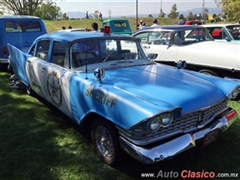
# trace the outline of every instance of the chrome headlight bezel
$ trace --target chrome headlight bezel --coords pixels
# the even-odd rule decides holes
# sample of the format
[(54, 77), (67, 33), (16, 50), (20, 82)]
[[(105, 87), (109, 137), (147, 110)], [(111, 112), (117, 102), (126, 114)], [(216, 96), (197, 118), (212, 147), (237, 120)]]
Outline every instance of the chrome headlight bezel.
[(149, 130), (153, 132), (157, 131), (162, 127), (164, 128), (169, 126), (172, 122), (173, 120), (173, 116), (172, 112), (167, 112), (163, 113), (150, 119), (149, 124)]
[(164, 127), (168, 127), (171, 123), (173, 119), (173, 114), (171, 113), (165, 113), (160, 115), (161, 117), (161, 126)]
[(161, 126), (160, 120), (161, 122), (160, 116), (156, 116), (152, 118), (151, 119), (149, 125), (149, 130), (151, 131), (155, 131), (159, 130), (159, 129)]

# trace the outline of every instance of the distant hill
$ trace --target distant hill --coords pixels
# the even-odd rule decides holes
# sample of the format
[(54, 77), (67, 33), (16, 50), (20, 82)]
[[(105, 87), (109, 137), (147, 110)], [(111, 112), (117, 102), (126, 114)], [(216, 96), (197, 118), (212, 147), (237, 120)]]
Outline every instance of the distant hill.
[[(192, 9), (184, 11), (179, 11), (179, 14), (183, 14), (185, 17), (188, 16), (189, 12), (191, 12), (194, 14), (192, 15), (202, 13), (202, 8), (195, 8), (193, 9)], [(208, 8), (209, 11), (208, 14), (214, 14), (218, 15), (218, 14), (222, 13), (221, 8)]]
[[(86, 12), (82, 12), (78, 11), (79, 12), (68, 12), (66, 13), (69, 18), (81, 18), (81, 19), (86, 17)], [(196, 14), (202, 13), (202, 8), (193, 8), (195, 9), (191, 9), (184, 11), (179, 11), (179, 14), (183, 14), (185, 17), (188, 16), (189, 12), (193, 12), (191, 13)], [(221, 8), (208, 8), (209, 12), (208, 14), (217, 14), (222, 13)], [(148, 17), (149, 14), (140, 14), (137, 16), (142, 17)], [(136, 15), (125, 15), (125, 17), (133, 17)], [(158, 17), (159, 14), (152, 14), (152, 16), (157, 17)], [(90, 14), (88, 15), (93, 17), (93, 13), (88, 13)], [(116, 18), (121, 16), (112, 16), (112, 18)], [(167, 12), (163, 12), (167, 15), (170, 13)], [(103, 18), (107, 18), (106, 16)]]

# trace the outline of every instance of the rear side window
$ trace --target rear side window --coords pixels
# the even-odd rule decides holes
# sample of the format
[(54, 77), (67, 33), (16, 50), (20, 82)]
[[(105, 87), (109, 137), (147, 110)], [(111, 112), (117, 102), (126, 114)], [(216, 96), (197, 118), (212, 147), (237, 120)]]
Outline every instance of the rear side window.
[(51, 63), (52, 63), (56, 64), (60, 66), (64, 66), (64, 61), (66, 54), (67, 44), (63, 42), (56, 42), (58, 41), (54, 42), (52, 54)]
[(114, 25), (114, 27), (118, 28), (127, 27), (127, 24), (124, 22), (115, 22)]
[(5, 30), (7, 33), (18, 32), (41, 32), (42, 30), (40, 23), (37, 21), (6, 21), (4, 25), (5, 26)]

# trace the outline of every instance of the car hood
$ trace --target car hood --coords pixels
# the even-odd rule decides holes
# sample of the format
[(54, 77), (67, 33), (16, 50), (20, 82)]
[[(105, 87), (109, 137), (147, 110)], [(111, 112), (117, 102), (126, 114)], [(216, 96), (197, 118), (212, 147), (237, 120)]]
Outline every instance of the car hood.
[[(105, 71), (105, 76), (100, 83), (97, 81), (93, 74), (88, 73), (84, 87), (80, 83), (72, 86), (70, 90), (74, 93), (81, 85), (81, 89), (85, 89), (85, 93), (72, 97), (71, 101), (77, 103), (77, 99), (82, 99), (81, 103), (87, 111), (95, 112), (112, 121), (119, 126), (127, 129), (140, 122), (163, 112), (172, 110), (178, 108), (182, 108), (182, 114), (208, 107), (224, 99), (238, 85), (236, 82), (213, 76), (209, 76), (204, 74), (186, 70), (180, 70), (170, 66), (155, 63), (153, 64), (115, 69)], [(82, 81), (82, 79), (86, 77), (85, 73), (75, 74), (72, 81), (78, 79), (77, 81)], [(110, 100), (114, 98), (114, 102)], [(82, 114), (88, 114), (87, 112)]]
[(164, 104), (167, 108), (180, 106), (183, 113), (189, 112), (197, 109), (209, 106), (226, 97), (223, 91), (213, 83), (209, 81), (184, 72), (171, 67), (167, 68), (163, 65), (150, 65), (148, 66), (139, 66), (128, 69), (120, 69), (113, 71), (107, 71), (104, 81), (112, 79), (114, 86), (114, 88), (125, 92), (157, 106), (161, 106)]

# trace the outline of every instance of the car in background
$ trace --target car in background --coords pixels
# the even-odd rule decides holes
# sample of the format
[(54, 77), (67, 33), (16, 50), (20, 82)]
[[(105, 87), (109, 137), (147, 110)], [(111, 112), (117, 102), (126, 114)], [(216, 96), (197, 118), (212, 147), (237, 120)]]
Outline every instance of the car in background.
[(208, 25), (203, 25), (203, 27), (207, 28), (207, 29), (212, 36), (216, 41), (220, 41), (231, 42), (240, 43), (240, 24), (206, 24)]
[(9, 44), (10, 58), (11, 65), (14, 72), (26, 87), (28, 93), (33, 91), (53, 105), (78, 124), (89, 130), (95, 150), (100, 159), (110, 165), (116, 164), (121, 158), (122, 150), (129, 154), (142, 163), (150, 164), (170, 158), (190, 148), (208, 145), (217, 139), (219, 133), (226, 130), (238, 117), (237, 112), (227, 105), (228, 101), (235, 98), (240, 92), (240, 85), (234, 81), (183, 69), (184, 62), (178, 62), (178, 68), (156, 63), (148, 59), (156, 57), (156, 53), (147, 56), (138, 39), (129, 36), (109, 35), (105, 33), (73, 32), (57, 32), (44, 35), (35, 40), (28, 53), (24, 53), (15, 47)]
[(17, 15), (13, 16), (1, 16), (0, 19), (0, 48), (1, 46), (0, 55), (0, 66), (7, 66), (9, 58), (8, 60), (9, 53), (7, 47), (7, 43), (9, 43), (15, 46), (19, 49), (23, 51), (27, 52), (29, 48), (32, 44), (35, 39), (41, 35), (46, 34), (47, 32), (46, 28), (43, 21), (38, 17), (30, 16)]
[(187, 63), (187, 69), (198, 71), (206, 74), (218, 76), (222, 77), (235, 78), (240, 79), (240, 44), (217, 42), (211, 36), (207, 29), (201, 26), (194, 26), (190, 25), (186, 26), (175, 25), (171, 26), (164, 26), (148, 28), (141, 29), (134, 33), (133, 36), (139, 38), (141, 41), (141, 43), (149, 53), (157, 53), (158, 55), (154, 61), (170, 65), (175, 65), (175, 61), (181, 60), (185, 60)]
[(184, 21), (182, 20), (177, 24), (180, 25), (202, 25), (203, 23), (203, 21), (197, 20), (188, 20)]
[(102, 28), (104, 28), (104, 26), (110, 26), (111, 33), (122, 35), (129, 36), (131, 36), (132, 32), (129, 21), (127, 19), (121, 18), (114, 18), (112, 19), (107, 19), (102, 22)]
[(72, 28), (70, 29), (63, 29), (58, 31), (61, 32), (69, 32), (82, 31), (86, 31), (86, 29), (84, 28)]

